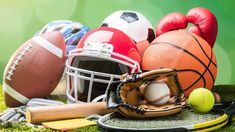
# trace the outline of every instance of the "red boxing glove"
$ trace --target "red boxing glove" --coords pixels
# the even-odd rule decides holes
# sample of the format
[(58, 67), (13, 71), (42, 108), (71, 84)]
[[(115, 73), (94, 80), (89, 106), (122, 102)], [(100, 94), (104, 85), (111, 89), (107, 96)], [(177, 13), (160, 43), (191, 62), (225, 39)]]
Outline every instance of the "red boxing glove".
[(195, 26), (190, 27), (188, 30), (188, 31), (196, 34), (200, 36), (206, 40), (210, 45), (212, 48), (216, 40), (218, 29), (218, 27), (217, 20), (214, 14), (209, 10), (205, 8), (199, 7), (196, 8), (194, 8), (189, 11), (186, 16), (187, 17), (187, 21), (194, 24)]
[(164, 33), (169, 31), (183, 29), (187, 28), (188, 23), (191, 23), (195, 25), (189, 28), (188, 27), (188, 31), (196, 34), (204, 39), (209, 43), (212, 48), (214, 44), (217, 36), (218, 26), (216, 18), (212, 12), (205, 8), (199, 7), (195, 8), (194, 8), (189, 11), (186, 16), (182, 14), (177, 12), (168, 14), (168, 15), (161, 19), (156, 27), (156, 36), (158, 36)]
[(156, 36), (158, 36), (166, 32), (174, 30), (182, 29), (186, 28), (188, 23), (185, 15), (177, 12), (173, 12), (175, 13), (171, 13), (167, 15), (159, 21), (159, 22), (156, 28)]

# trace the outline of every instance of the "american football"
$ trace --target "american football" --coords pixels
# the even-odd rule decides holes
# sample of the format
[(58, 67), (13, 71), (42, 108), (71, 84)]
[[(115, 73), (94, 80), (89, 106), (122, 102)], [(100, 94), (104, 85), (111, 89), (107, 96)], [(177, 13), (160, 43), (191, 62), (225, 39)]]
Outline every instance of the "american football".
[(23, 44), (13, 55), (9, 61), (5, 69), (4, 76), (3, 81), (4, 79), (3, 88), (4, 90), (5, 102), (8, 107), (14, 107), (19, 106), (25, 104), (32, 98), (38, 97), (43, 98), (49, 95), (54, 89), (57, 85), (62, 75), (64, 70), (66, 57), (65, 56), (66, 52), (64, 39), (61, 33), (57, 32), (50, 32), (52, 33), (47, 33), (40, 36), (34, 37)]

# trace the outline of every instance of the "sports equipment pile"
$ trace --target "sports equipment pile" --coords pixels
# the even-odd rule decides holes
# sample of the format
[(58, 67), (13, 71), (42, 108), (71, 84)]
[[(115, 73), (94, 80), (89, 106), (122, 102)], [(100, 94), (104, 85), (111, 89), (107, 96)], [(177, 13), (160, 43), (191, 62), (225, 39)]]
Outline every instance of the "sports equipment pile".
[[(217, 71), (217, 64), (215, 56), (212, 49), (216, 40), (218, 29), (217, 21), (215, 16), (209, 9), (198, 7), (190, 10), (185, 14), (178, 12), (171, 13), (162, 18), (159, 22), (156, 27), (155, 33), (152, 25), (145, 16), (138, 12), (126, 10), (121, 10), (114, 12), (104, 19), (99, 28), (91, 29), (78, 22), (67, 20), (56, 20), (48, 23), (31, 38), (19, 47), (12, 56), (5, 69), (3, 86), (6, 106), (11, 107), (15, 107), (6, 111), (0, 118), (2, 122), (10, 121), (26, 121), (29, 123), (42, 124), (46, 127), (61, 130), (68, 130), (96, 124), (96, 122), (91, 121), (87, 121), (91, 117), (84, 119), (77, 119), (54, 122), (48, 122), (74, 118), (84, 118), (93, 114), (98, 114), (104, 117), (98, 116), (98, 125), (101, 129), (114, 131), (119, 130), (133, 131), (144, 130), (201, 130), (205, 128), (208, 130), (215, 130), (225, 125), (229, 121), (230, 117), (235, 111), (233, 104), (227, 109), (216, 112), (215, 108), (207, 114), (194, 112), (187, 104), (187, 98), (192, 90), (201, 87), (211, 90), (215, 82)], [(154, 129), (141, 127), (142, 121), (148, 123), (160, 121), (164, 120), (172, 124), (176, 123), (181, 124), (188, 119), (193, 119), (193, 115), (202, 118), (205, 116), (210, 117), (208, 120), (199, 120), (192, 124), (200, 124), (198, 128), (192, 125), (186, 126), (170, 126), (154, 126)], [(61, 94), (66, 97), (66, 104), (55, 101), (47, 100), (53, 91), (60, 89), (66, 89)], [(146, 89), (156, 92), (157, 85), (150, 85), (154, 82), (164, 84), (163, 89), (166, 93), (147, 93)], [(133, 122), (136, 128), (131, 128), (130, 124), (123, 127), (127, 122)], [(214, 122), (210, 127), (206, 122), (211, 120)], [(220, 124), (216, 126), (217, 117)], [(194, 25), (187, 28), (189, 23)], [(61, 123), (68, 124), (61, 127)], [(212, 117), (214, 112), (218, 115)], [(161, 103), (155, 103), (164, 99)], [(43, 100), (34, 98), (43, 98)], [(148, 96), (151, 96), (151, 101)]]

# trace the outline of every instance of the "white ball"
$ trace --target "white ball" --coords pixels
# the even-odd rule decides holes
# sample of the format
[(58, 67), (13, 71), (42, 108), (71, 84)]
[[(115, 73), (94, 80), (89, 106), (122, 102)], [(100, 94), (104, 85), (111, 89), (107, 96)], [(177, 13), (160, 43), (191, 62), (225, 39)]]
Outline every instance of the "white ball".
[(160, 105), (164, 104), (168, 102), (170, 98), (170, 91), (166, 83), (159, 81), (154, 81), (152, 82), (146, 86), (145, 91), (144, 89), (145, 93), (144, 91), (145, 99), (150, 103), (156, 105)]
[(148, 40), (150, 44), (155, 37), (153, 27), (149, 20), (143, 15), (140, 13), (135, 11), (125, 10), (119, 10), (114, 12), (104, 19), (101, 25), (103, 27), (110, 27), (121, 30), (122, 31), (125, 33), (136, 42), (140, 42), (146, 40)]

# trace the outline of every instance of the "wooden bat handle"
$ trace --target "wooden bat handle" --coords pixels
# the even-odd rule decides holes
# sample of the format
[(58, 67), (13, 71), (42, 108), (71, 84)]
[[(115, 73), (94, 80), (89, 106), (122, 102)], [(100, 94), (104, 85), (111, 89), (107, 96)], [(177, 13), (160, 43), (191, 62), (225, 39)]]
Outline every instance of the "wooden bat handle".
[(108, 110), (105, 102), (96, 102), (94, 103), (88, 103), (72, 104), (68, 104), (53, 106), (47, 106), (31, 107), (27, 108), (26, 113), (26, 121), (29, 123), (38, 124), (42, 122), (67, 119), (75, 118), (79, 118), (86, 117), (90, 115), (95, 114), (103, 115), (111, 112), (111, 110)]

